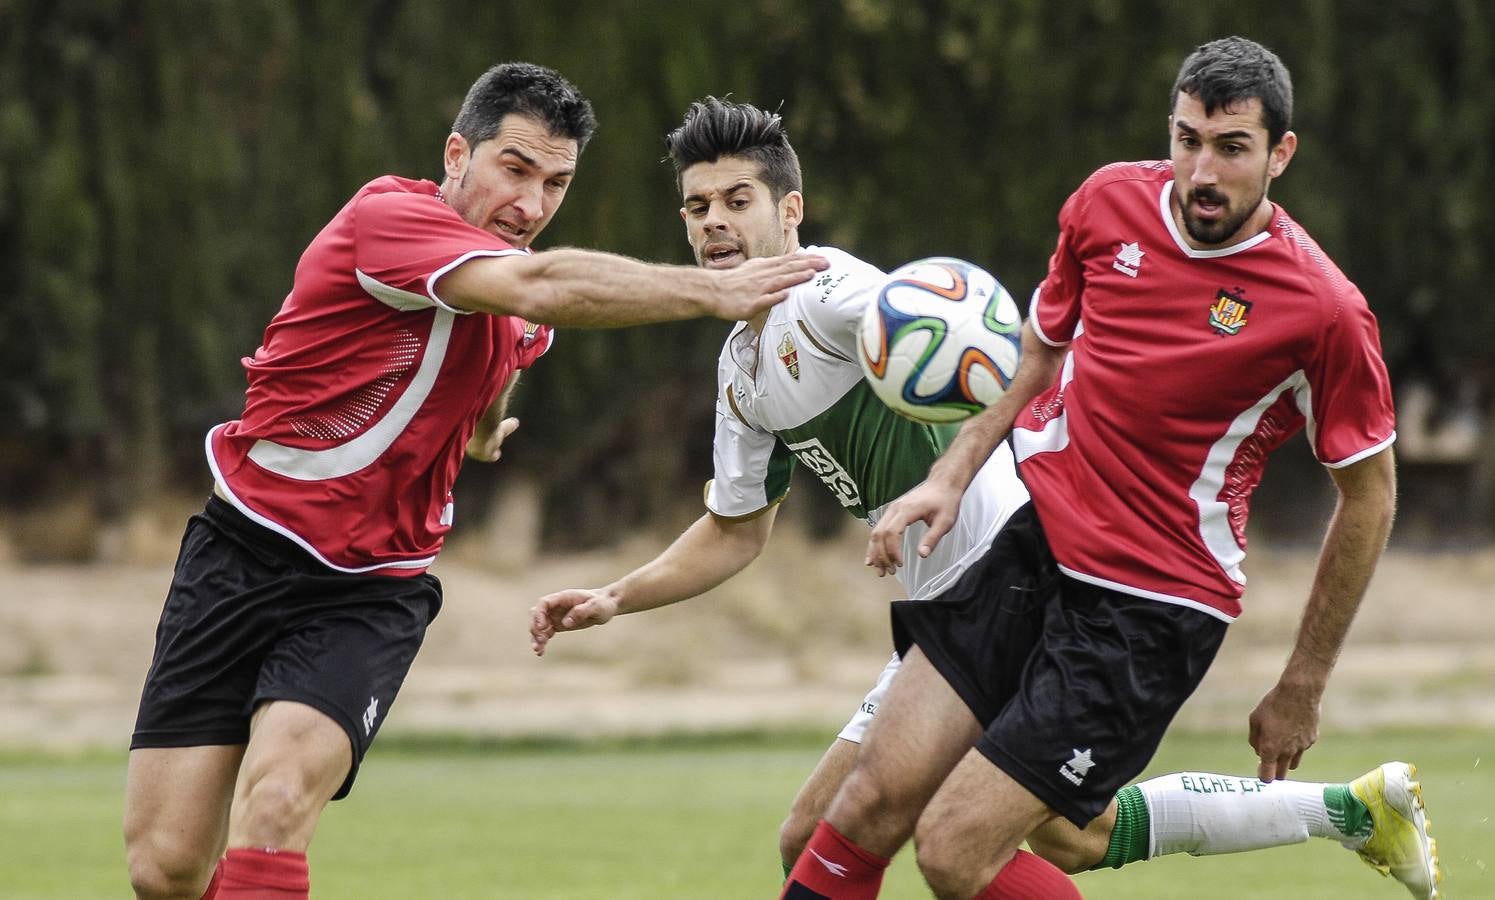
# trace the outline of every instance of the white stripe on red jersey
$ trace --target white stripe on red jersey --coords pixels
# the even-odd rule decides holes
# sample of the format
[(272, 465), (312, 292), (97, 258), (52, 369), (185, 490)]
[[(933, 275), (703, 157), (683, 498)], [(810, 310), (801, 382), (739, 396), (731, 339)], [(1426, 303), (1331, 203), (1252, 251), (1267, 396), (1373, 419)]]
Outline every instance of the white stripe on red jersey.
[(1324, 466), (1341, 466), (1381, 451), (1394, 440), (1394, 411), (1374, 317), (1360, 292), (1286, 213), (1276, 206), (1266, 232), (1229, 248), (1202, 251), (1189, 247), (1176, 228), (1170, 208), (1171, 164), (1118, 163), (1094, 173), (1066, 203), (1060, 215), (1061, 234), (1046, 278), (1034, 295), (1029, 319), (1041, 340), (1068, 349), (1059, 380), (1020, 415), (1012, 435), (1020, 466), (1059, 564), (1075, 577), (1145, 597), (1197, 607), (1228, 621), (1239, 615), (1249, 502), (1268, 454), (1306, 424), (1312, 449)]
[(243, 417), (210, 430), (207, 441), (209, 463), (224, 494), (251, 519), (294, 540), (328, 566), (339, 571), (415, 575), (433, 561), (452, 522), (451, 489), (476, 422), (517, 369), (527, 367), (550, 347), (552, 333), (511, 316), (468, 315), (441, 302), (436, 290), (440, 277), (472, 257), (526, 254), (465, 221), (443, 201), (435, 183), (386, 176), (364, 186), (314, 239), (297, 265), (293, 287), (253, 357), (244, 360), (249, 382)]

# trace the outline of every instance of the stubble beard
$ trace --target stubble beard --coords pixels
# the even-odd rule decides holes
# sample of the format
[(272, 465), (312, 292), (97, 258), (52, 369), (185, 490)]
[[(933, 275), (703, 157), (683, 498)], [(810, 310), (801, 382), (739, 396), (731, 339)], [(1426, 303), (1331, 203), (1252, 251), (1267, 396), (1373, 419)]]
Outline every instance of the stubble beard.
[(1214, 222), (1206, 222), (1195, 217), (1192, 212), (1193, 200), (1202, 194), (1212, 200), (1226, 203), (1225, 210), (1230, 211), (1229, 198), (1212, 190), (1201, 191), (1197, 189), (1190, 192), (1182, 206), (1182, 216), (1186, 231), (1197, 242), (1208, 245), (1222, 244), (1236, 234), (1259, 207), (1265, 197), (1269, 180), (1264, 174), (1259, 192), (1237, 211)]

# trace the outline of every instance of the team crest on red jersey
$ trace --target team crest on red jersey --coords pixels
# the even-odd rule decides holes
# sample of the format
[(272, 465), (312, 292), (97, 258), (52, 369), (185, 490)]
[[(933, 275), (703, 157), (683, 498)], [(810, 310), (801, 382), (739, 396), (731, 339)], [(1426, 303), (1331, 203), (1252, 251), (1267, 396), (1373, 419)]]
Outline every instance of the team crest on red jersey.
[(797, 349), (790, 335), (787, 331), (777, 348), (778, 356), (792, 378), (797, 382), (800, 377), (800, 367), (798, 359)]
[(1209, 325), (1223, 335), (1235, 335), (1248, 324), (1248, 317), (1252, 303), (1221, 289), (1210, 309), (1209, 318)]
[(538, 331), (541, 325), (524, 320), (524, 324), (523, 345), (527, 346), (532, 343), (536, 338)]

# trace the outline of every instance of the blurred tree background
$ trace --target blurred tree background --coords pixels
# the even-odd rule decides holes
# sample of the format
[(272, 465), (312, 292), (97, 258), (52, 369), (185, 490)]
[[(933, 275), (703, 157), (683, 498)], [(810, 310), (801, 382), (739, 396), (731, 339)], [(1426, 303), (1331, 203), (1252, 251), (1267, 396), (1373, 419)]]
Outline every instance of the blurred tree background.
[[(1403, 537), (1467, 540), (1487, 532), (1495, 502), (1495, 428), (1492, 415), (1495, 257), (1486, 250), (1495, 221), (1495, 11), (1486, 0), (1312, 0), (1268, 4), (1007, 0), (742, 0), (727, 4), (620, 2), (433, 4), (394, 0), (161, 0), (0, 0), (0, 268), (9, 295), (0, 306), (0, 512), (68, 509), (107, 525), (159, 497), (207, 492), (202, 434), (242, 409), (241, 367), (287, 291), (299, 252), (359, 185), (386, 171), (440, 180), (440, 147), (468, 84), (494, 61), (523, 58), (558, 68), (592, 99), (602, 124), (566, 202), (541, 244), (595, 247), (676, 263), (690, 261), (661, 137), (701, 95), (726, 95), (783, 111), (805, 168), (808, 220), (802, 239), (842, 246), (886, 268), (931, 253), (964, 256), (988, 266), (1021, 298), (1042, 277), (1063, 199), (1093, 169), (1109, 161), (1165, 156), (1169, 86), (1184, 55), (1203, 40), (1237, 32), (1276, 49), (1296, 76), (1299, 155), (1272, 192), (1364, 290), (1378, 316), (1402, 411)], [(726, 324), (707, 321), (612, 332), (566, 332), (520, 388), (521, 431), (496, 472), (469, 465), (460, 487), (479, 507), (507, 482), (536, 485), (547, 546), (592, 546), (686, 504), (694, 508), (709, 470), (714, 361)], [(1288, 537), (1317, 531), (1329, 485), (1301, 445), (1271, 472), (1257, 502), (1259, 526)]]

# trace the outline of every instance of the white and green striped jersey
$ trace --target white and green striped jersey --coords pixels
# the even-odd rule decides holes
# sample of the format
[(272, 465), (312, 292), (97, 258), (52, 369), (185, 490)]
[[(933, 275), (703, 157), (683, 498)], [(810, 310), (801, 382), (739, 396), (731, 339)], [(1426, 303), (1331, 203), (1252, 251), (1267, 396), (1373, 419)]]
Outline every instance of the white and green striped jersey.
[[(727, 519), (754, 516), (787, 495), (792, 467), (802, 463), (818, 476), (848, 511), (872, 526), (889, 503), (921, 481), (958, 428), (918, 424), (898, 416), (876, 398), (864, 381), (856, 358), (858, 322), (884, 277), (879, 269), (833, 247), (810, 247), (810, 251), (828, 258), (831, 266), (812, 281), (794, 288), (788, 299), (771, 310), (760, 334), (743, 322), (730, 335), (719, 358), (713, 481), (707, 485), (706, 507)], [(920, 599), (938, 594), (987, 549), (997, 529), (1029, 496), (1016, 475), (1010, 448), (1004, 442), (980, 471), (963, 498), (958, 522), (927, 560), (913, 552), (926, 527), (918, 522), (904, 533), (904, 567), (898, 575), (911, 598)]]

